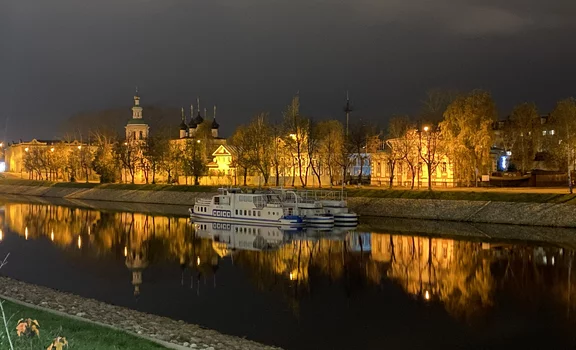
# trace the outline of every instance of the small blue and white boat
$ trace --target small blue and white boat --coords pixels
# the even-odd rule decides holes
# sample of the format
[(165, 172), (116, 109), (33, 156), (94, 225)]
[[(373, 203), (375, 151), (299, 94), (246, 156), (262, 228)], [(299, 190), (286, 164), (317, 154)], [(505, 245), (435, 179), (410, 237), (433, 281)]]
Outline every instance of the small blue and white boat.
[(209, 199), (200, 198), (196, 200), (194, 207), (189, 209), (191, 219), (214, 219), (222, 222), (241, 223), (250, 223), (266, 225), (272, 224), (293, 226), (302, 225), (303, 221), (302, 217), (285, 208), (277, 195), (258, 193), (243, 193), (239, 188), (220, 188), (218, 194)]
[(306, 198), (297, 192), (283, 189), (274, 189), (273, 192), (277, 194), (281, 200), (284, 207), (288, 208), (289, 212), (301, 216), (306, 224), (310, 226), (328, 228), (334, 226), (335, 220), (333, 215), (325, 212), (321, 202), (313, 199)]

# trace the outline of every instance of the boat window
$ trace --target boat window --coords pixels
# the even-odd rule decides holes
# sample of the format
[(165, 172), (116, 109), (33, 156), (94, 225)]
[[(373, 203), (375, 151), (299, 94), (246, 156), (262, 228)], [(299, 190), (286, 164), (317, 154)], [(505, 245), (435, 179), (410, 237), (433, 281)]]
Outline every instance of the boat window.
[(247, 211), (245, 209), (244, 211), (244, 215), (246, 216), (247, 215)]
[(260, 218), (261, 214), (261, 211), (258, 211), (258, 215)]
[(236, 216), (238, 214), (238, 210), (236, 208), (235, 212)]
[(256, 212), (254, 210), (252, 213), (252, 216), (256, 216)]
[(220, 200), (220, 197), (214, 197), (214, 204), (218, 205)]

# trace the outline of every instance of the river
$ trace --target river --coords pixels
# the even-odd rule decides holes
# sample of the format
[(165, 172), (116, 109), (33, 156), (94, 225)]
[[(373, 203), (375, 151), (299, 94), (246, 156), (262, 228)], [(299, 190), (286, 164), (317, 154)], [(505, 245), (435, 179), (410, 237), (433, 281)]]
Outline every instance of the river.
[[(41, 204), (4, 201), (1, 213), (0, 258), (10, 253), (8, 265), (0, 272), (5, 276), (107, 302), (200, 325), (226, 333), (289, 349), (381, 349), (462, 348), (469, 349), (550, 348), (555, 349), (574, 348), (576, 323), (576, 278), (572, 272), (575, 245), (571, 243), (576, 231), (562, 230), (527, 234), (515, 226), (468, 230), (436, 222), (405, 223), (377, 220), (376, 224), (364, 224), (355, 229), (332, 232), (305, 231), (285, 232), (273, 228), (192, 223), (185, 217)], [(423, 235), (418, 227), (434, 227), (434, 233)]]

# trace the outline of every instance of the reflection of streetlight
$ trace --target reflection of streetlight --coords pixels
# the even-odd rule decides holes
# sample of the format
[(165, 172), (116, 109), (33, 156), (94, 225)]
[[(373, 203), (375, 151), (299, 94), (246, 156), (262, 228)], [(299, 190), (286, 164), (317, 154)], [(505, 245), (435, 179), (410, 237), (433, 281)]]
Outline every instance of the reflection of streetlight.
[(3, 232), (0, 228), (0, 243), (3, 239)]
[(198, 255), (197, 260), (197, 266), (201, 265), (200, 264), (200, 258)]
[(54, 241), (54, 233), (52, 229), (51, 236), (51, 241)]
[(124, 250), (124, 256), (126, 257), (128, 254), (127, 248), (125, 245)]
[(28, 240), (28, 229), (29, 228), (25, 227), (25, 239)]
[(81, 249), (82, 245), (81, 235), (80, 237), (79, 235), (77, 244), (79, 249)]
[(425, 293), (425, 298), (426, 300), (430, 300), (430, 296), (429, 291), (426, 290)]

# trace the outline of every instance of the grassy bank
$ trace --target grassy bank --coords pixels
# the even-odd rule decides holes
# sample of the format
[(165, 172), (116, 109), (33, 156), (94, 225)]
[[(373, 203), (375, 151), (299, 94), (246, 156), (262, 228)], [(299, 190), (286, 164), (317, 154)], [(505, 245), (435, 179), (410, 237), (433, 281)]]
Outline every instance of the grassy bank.
[[(425, 199), (450, 200), (491, 201), (541, 203), (561, 203), (576, 204), (576, 194), (561, 193), (557, 190), (548, 193), (541, 189), (537, 192), (528, 189), (524, 191), (518, 188), (513, 191), (505, 189), (491, 189), (487, 191), (482, 191), (458, 189), (453, 190), (447, 189), (430, 191), (422, 190), (407, 190), (372, 188), (350, 188), (346, 190), (348, 197), (385, 198)], [(181, 192), (216, 192), (218, 186), (169, 185), (165, 184), (114, 184), (53, 182), (47, 181), (12, 179), (1, 179), (0, 185), (31, 186), (40, 186), (60, 188), (91, 188), (114, 190), (170, 191)]]
[[(70, 349), (85, 350), (110, 349), (137, 349), (142, 350), (165, 349), (165, 347), (128, 334), (123, 332), (110, 329), (45, 312), (6, 301), (4, 305), (6, 316), (10, 318), (9, 328), (15, 349), (29, 350), (46, 349), (57, 336), (66, 337)], [(16, 327), (17, 321), (22, 318), (30, 318), (38, 321), (40, 328), (40, 336), (24, 337), (16, 337)], [(0, 332), (0, 349), (9, 349), (8, 339), (6, 338), (3, 323)]]
[(512, 192), (494, 190), (485, 192), (475, 191), (453, 190), (426, 191), (420, 190), (368, 189), (352, 189), (347, 191), (348, 197), (386, 198), (424, 199), (447, 200), (493, 201), (509, 202), (546, 203), (561, 203), (576, 204), (576, 194), (546, 193)]
[(0, 180), (0, 185), (29, 186), (39, 186), (61, 188), (82, 188), (93, 189), (91, 188), (118, 190), (137, 190), (160, 191), (195, 192), (215, 192), (218, 187), (210, 186), (175, 185), (159, 184), (106, 184), (77, 182), (56, 182), (36, 180), (4, 179)]

